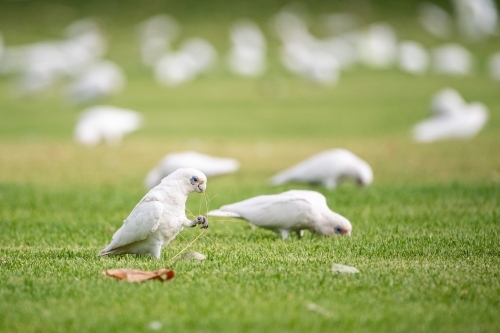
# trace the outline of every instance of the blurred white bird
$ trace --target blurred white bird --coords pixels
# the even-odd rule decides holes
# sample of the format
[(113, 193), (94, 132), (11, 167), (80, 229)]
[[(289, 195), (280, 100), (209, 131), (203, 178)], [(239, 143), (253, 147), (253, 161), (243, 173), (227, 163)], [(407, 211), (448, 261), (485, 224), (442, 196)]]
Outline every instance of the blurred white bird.
[(135, 207), (124, 222), (122, 227), (115, 232), (109, 245), (99, 252), (100, 256), (106, 255), (133, 254), (148, 255), (159, 258), (161, 254), (161, 249), (169, 244), (185, 226), (193, 227), (200, 223), (202, 228), (208, 228), (208, 220), (203, 216), (199, 216), (192, 221), (185, 216), (185, 205), (188, 195), (193, 192), (203, 193), (206, 189), (207, 179), (203, 173), (195, 169), (187, 168), (177, 170), (162, 180), (160, 184), (149, 191)]
[(442, 38), (447, 38), (450, 36), (452, 28), (452, 19), (450, 15), (445, 10), (438, 6), (432, 3), (426, 2), (422, 2), (419, 7), (419, 18), (420, 22), (425, 29), (430, 33), (437, 37)]
[(81, 114), (75, 129), (75, 140), (82, 145), (94, 146), (103, 141), (110, 145), (115, 145), (121, 142), (123, 136), (138, 129), (141, 124), (141, 115), (134, 111), (111, 106), (96, 106), (87, 109)]
[(399, 65), (401, 69), (407, 72), (415, 74), (421, 74), (427, 71), (429, 66), (430, 58), (429, 54), (425, 48), (419, 43), (412, 41), (402, 41), (399, 46)]
[(156, 62), (170, 50), (171, 42), (175, 40), (179, 34), (180, 27), (176, 20), (170, 16), (165, 14), (159, 14), (161, 15), (156, 15), (144, 21), (138, 25), (138, 29), (141, 59), (144, 65), (148, 66), (152, 66), (156, 64)]
[(239, 168), (239, 163), (236, 159), (215, 157), (192, 151), (185, 151), (183, 152), (171, 153), (163, 157), (157, 166), (149, 172), (145, 180), (145, 186), (148, 188), (152, 188), (162, 181), (160, 180), (175, 170), (181, 168), (194, 168), (199, 170), (204, 173), (207, 177), (211, 177), (236, 172)]
[(376, 24), (372, 24), (366, 32), (360, 36), (359, 43), (360, 60), (366, 65), (372, 68), (383, 69), (390, 67), (396, 61), (398, 52), (396, 35), (394, 30), (388, 23), (378, 23)]
[(106, 42), (97, 23), (89, 19), (84, 19), (72, 23), (66, 30), (67, 38), (59, 41), (41, 42), (31, 44), (12, 47), (7, 47), (5, 51), (5, 56), (0, 59), (0, 73), (20, 73), (19, 83), (19, 91), (24, 94), (38, 93), (48, 88), (62, 78), (69, 75), (75, 75), (83, 69), (101, 57), (106, 52)]
[(466, 107), (466, 103), (461, 96), (455, 89), (451, 88), (446, 88), (441, 90), (432, 97), (431, 104), (431, 110), (432, 114), (439, 115), (446, 115), (460, 113), (462, 109)]
[(488, 65), (489, 69), (490, 76), (496, 81), (500, 81), (500, 52), (497, 52), (490, 56)]
[(496, 33), (498, 16), (497, 6), (494, 0), (453, 0), (452, 2), (454, 5), (458, 23), (458, 25), (462, 33), (471, 40), (476, 41), (481, 40), (491, 35)]
[(373, 181), (373, 172), (369, 164), (348, 150), (342, 149), (332, 149), (317, 154), (275, 175), (269, 182), (274, 186), (292, 182), (319, 183), (329, 189), (333, 189), (343, 181), (352, 179), (359, 185), (367, 186)]
[(244, 76), (259, 76), (265, 71), (266, 63), (266, 42), (264, 36), (258, 26), (258, 25), (251, 21), (243, 20), (236, 23), (232, 26), (230, 34), (232, 43), (232, 47), (228, 56), (229, 69), (236, 74)]
[(293, 190), (273, 195), (263, 195), (255, 197), (235, 203), (223, 206), (219, 209), (208, 212), (208, 216), (231, 217), (242, 218), (259, 227), (273, 231), (281, 235), (283, 241), (289, 236), (291, 232), (297, 232), (300, 238), (303, 234), (303, 230), (307, 230), (324, 236), (345, 235), (351, 236), (352, 226), (349, 220), (342, 216), (330, 210), (327, 204), (326, 199), (323, 195), (315, 191), (299, 190)]
[(159, 83), (168, 86), (174, 86), (191, 80), (200, 74), (209, 70), (214, 64), (217, 58), (217, 52), (209, 42), (201, 38), (192, 38), (187, 40), (183, 43), (178, 51), (168, 53), (159, 60), (155, 66), (155, 77)]
[(115, 94), (121, 91), (125, 84), (125, 74), (121, 67), (110, 61), (102, 61), (93, 64), (86, 68), (83, 72), (78, 74), (74, 82), (71, 83), (67, 90), (67, 93), (71, 101), (77, 103), (90, 101)]
[(469, 75), (473, 70), (473, 57), (471, 53), (461, 45), (450, 43), (433, 49), (432, 52), (433, 64), (433, 68), (436, 73), (463, 76)]
[(471, 138), (478, 134), (487, 122), (488, 118), (488, 110), (486, 106), (480, 103), (473, 103), (469, 104), (465, 103), (457, 92), (451, 89), (446, 89), (439, 92), (433, 99), (431, 103), (431, 108), (434, 113), (434, 116), (415, 125), (413, 129), (413, 136), (416, 141), (425, 143), (449, 139), (466, 139)]

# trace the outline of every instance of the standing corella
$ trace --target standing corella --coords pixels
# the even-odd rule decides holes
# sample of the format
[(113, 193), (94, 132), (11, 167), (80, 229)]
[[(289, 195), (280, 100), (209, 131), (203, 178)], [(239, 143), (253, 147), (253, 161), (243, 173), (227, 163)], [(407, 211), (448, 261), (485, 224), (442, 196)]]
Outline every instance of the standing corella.
[(369, 164), (348, 150), (342, 149), (333, 149), (325, 151), (313, 156), (306, 160), (279, 173), (272, 178), (270, 183), (275, 186), (291, 182), (318, 183), (329, 189), (333, 189), (341, 182), (348, 179), (353, 179), (360, 185), (367, 186), (373, 181), (373, 173)]
[(259, 196), (235, 203), (223, 206), (219, 209), (208, 212), (211, 216), (243, 218), (252, 224), (262, 228), (270, 230), (280, 234), (284, 241), (292, 232), (296, 232), (301, 238), (304, 229), (324, 236), (342, 235), (346, 235), (350, 236), (352, 228), (350, 221), (344, 217), (330, 210), (327, 205), (326, 198), (318, 192), (305, 190), (291, 190), (280, 194)]
[(202, 228), (208, 228), (208, 221), (206, 217), (200, 216), (191, 221), (185, 216), (185, 203), (189, 194), (194, 191), (200, 193), (205, 192), (207, 181), (206, 176), (197, 169), (186, 168), (177, 170), (163, 179), (160, 184), (149, 191), (135, 207), (123, 224), (121, 228), (115, 232), (109, 245), (99, 252), (100, 256), (106, 255), (133, 254), (148, 255), (160, 258), (161, 250), (186, 226), (193, 227), (200, 223)]

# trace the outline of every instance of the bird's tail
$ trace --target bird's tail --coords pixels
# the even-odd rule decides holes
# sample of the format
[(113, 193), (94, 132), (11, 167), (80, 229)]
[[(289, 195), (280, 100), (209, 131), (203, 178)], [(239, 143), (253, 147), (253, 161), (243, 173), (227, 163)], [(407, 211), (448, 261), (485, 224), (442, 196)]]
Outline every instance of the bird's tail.
[(225, 211), (218, 209), (217, 210), (213, 210), (208, 212), (207, 215), (212, 216), (225, 217), (229, 217), (242, 218), (242, 216), (238, 214), (233, 212)]

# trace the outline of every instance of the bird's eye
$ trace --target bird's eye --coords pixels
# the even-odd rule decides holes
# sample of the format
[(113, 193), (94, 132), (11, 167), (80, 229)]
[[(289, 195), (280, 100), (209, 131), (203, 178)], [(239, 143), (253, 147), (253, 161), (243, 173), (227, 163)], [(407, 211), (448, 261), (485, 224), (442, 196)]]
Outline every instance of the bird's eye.
[(192, 178), (190, 180), (191, 184), (194, 185), (199, 181), (199, 178), (196, 176), (192, 176)]
[(339, 226), (335, 227), (334, 230), (335, 234), (341, 234), (342, 232), (342, 228)]

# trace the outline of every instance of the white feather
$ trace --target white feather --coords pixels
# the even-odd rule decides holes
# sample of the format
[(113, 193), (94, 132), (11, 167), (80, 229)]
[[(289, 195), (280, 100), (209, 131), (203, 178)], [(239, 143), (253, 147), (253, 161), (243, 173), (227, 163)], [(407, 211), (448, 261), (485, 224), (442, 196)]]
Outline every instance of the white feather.
[(350, 151), (343, 149), (332, 149), (315, 155), (304, 161), (283, 171), (276, 175), (271, 180), (271, 185), (280, 185), (291, 182), (319, 183), (329, 189), (333, 189), (341, 182), (348, 179), (352, 179), (361, 185), (369, 185), (373, 180), (373, 173), (371, 168), (368, 163), (361, 159)]
[(270, 195), (263, 195), (255, 197), (239, 202), (223, 206), (219, 210), (211, 211), (207, 215), (216, 216), (223, 216), (224, 213), (231, 217), (242, 217), (252, 224), (281, 234), (283, 239), (287, 238), (290, 232), (299, 232), (302, 230), (308, 230), (323, 235), (347, 234), (349, 235), (352, 229), (351, 223), (344, 217), (331, 211), (327, 205), (325, 197), (318, 192), (301, 190), (292, 190), (280, 194)]
[[(192, 222), (185, 217), (185, 205), (188, 195), (194, 191), (200, 192), (201, 188), (205, 189), (207, 181), (206, 176), (198, 170), (186, 168), (177, 170), (162, 180), (160, 184), (149, 191), (134, 208), (120, 229), (116, 231), (109, 245), (104, 248), (99, 255), (132, 253), (134, 254), (151, 255), (158, 258), (161, 253), (161, 248), (167, 245), (185, 226), (189, 226)], [(198, 177), (198, 182), (192, 183), (193, 176)]]

